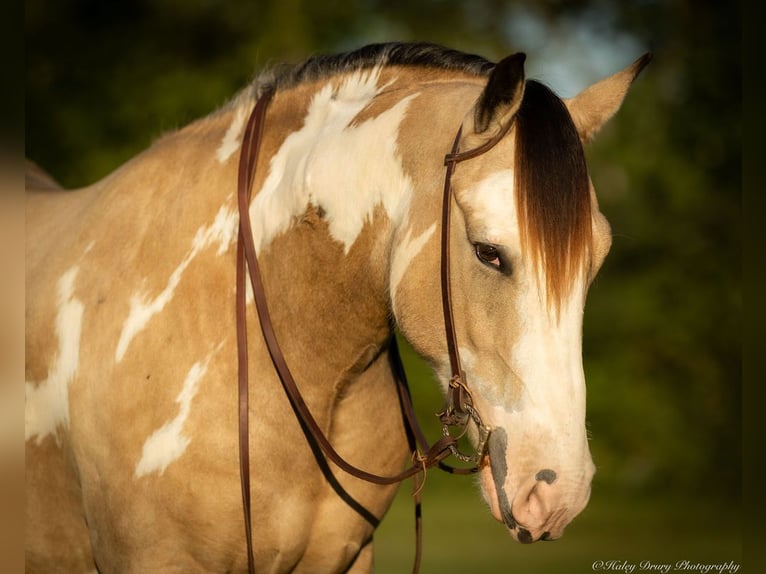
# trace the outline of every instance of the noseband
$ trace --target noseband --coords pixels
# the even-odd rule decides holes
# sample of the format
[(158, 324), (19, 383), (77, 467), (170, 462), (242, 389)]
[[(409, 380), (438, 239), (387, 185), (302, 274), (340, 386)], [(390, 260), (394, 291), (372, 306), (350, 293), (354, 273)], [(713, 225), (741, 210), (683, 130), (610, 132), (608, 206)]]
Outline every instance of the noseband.
[[(391, 338), (389, 354), (413, 462), (411, 466), (394, 476), (382, 476), (370, 473), (349, 463), (338, 454), (308, 408), (290, 371), (277, 339), (268, 308), (262, 278), (257, 260), (249, 214), (250, 200), (267, 108), (274, 94), (274, 89), (266, 89), (260, 96), (247, 123), (242, 142), (238, 172), (238, 196), (239, 224), (237, 245), (236, 300), (238, 361), (239, 431), (239, 451), (241, 484), (248, 558), (248, 572), (254, 573), (250, 503), (249, 435), (249, 388), (246, 313), (246, 282), (249, 275), (262, 334), (278, 377), (316, 457), (323, 455), (348, 474), (375, 484), (390, 485), (411, 477), (415, 479), (416, 521), (416, 550), (414, 572), (418, 570), (421, 551), (420, 506), (420, 475), (433, 465), (455, 474), (475, 473), (484, 464), (490, 428), (484, 424), (474, 405), (461, 364), (454, 324), (450, 287), (449, 246), (450, 215), (452, 202), (451, 179), (456, 164), (489, 151), (505, 134), (507, 129), (479, 148), (458, 153), (461, 130), (457, 132), (451, 152), (445, 156), (446, 171), (442, 215), (441, 258), (441, 286), (445, 331), (451, 370), (445, 410), (438, 415), (443, 427), (442, 437), (431, 446), (417, 422), (395, 337)], [(477, 445), (474, 454), (465, 454), (458, 449), (458, 441), (466, 432), (471, 419), (478, 429)], [(379, 521), (340, 487), (343, 499), (375, 527)], [(454, 468), (441, 461), (451, 454), (461, 461), (475, 464), (470, 468)], [(331, 480), (323, 460), (322, 471)], [(457, 437), (450, 432), (452, 428), (460, 429)]]

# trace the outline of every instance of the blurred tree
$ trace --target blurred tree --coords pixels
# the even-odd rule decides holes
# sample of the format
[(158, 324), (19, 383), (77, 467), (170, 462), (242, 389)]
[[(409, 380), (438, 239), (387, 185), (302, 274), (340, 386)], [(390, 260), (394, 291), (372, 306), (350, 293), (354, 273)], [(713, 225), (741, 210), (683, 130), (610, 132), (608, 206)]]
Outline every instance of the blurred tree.
[(626, 480), (640, 485), (737, 495), (740, 491), (741, 395), (740, 332), (741, 317), (740, 262), (740, 100), (741, 70), (739, 56), (740, 28), (738, 5), (677, 1), (621, 10), (620, 21), (656, 48), (657, 57), (616, 121), (593, 146), (593, 177), (615, 235), (613, 251), (591, 295), (585, 342), (594, 375), (591, 379), (591, 418), (594, 429), (603, 429), (607, 452), (602, 459)]
[[(83, 186), (102, 176), (145, 147), (163, 131), (173, 129), (220, 106), (264, 66), (281, 60), (296, 61), (316, 52), (350, 49), (366, 43), (389, 40), (427, 40), (496, 59), (515, 50), (544, 50), (568, 31), (581, 49), (560, 55), (571, 66), (590, 44), (618, 50), (617, 31), (656, 53), (656, 58), (638, 82), (617, 118), (588, 150), (592, 176), (615, 235), (613, 250), (591, 292), (584, 340), (593, 454), (600, 467), (597, 486), (737, 495), (739, 491), (740, 447), (740, 335), (741, 299), (739, 282), (740, 128), (739, 4), (683, 0), (611, 2), (604, 0), (419, 0), (224, 2), (213, 0), (137, 0), (112, 4), (94, 0), (26, 1), (26, 152), (67, 186)], [(432, 401), (423, 405), (423, 416), (429, 418), (434, 409)], [(640, 54), (627, 54), (625, 64)]]

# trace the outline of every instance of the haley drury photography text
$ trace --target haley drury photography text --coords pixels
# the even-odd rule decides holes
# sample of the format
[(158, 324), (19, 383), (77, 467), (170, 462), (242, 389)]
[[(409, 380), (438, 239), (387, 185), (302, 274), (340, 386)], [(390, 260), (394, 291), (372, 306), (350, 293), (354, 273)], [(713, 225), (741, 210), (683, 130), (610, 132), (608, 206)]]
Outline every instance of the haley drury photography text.
[(740, 568), (740, 564), (734, 561), (729, 561), (721, 563), (703, 563), (690, 560), (679, 560), (674, 563), (645, 560), (638, 562), (633, 562), (626, 560), (595, 560), (592, 565), (592, 571), (597, 572), (622, 572), (629, 574), (636, 572), (656, 572), (662, 574), (666, 574), (670, 572), (692, 572), (702, 574), (736, 574)]

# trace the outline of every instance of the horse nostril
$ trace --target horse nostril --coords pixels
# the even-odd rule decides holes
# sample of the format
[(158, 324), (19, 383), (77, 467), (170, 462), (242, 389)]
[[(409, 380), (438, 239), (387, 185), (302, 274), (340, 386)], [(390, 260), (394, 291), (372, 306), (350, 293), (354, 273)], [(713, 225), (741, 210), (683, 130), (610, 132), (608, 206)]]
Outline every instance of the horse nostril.
[(532, 543), (533, 539), (531, 534), (528, 530), (523, 528), (519, 528), (518, 533), (518, 539), (520, 543), (527, 544)]
[(543, 469), (538, 472), (534, 478), (538, 481), (543, 481), (550, 485), (556, 480), (557, 476), (556, 471), (549, 469)]
[(541, 541), (550, 541), (552, 540), (550, 532), (547, 531), (543, 533), (540, 538)]

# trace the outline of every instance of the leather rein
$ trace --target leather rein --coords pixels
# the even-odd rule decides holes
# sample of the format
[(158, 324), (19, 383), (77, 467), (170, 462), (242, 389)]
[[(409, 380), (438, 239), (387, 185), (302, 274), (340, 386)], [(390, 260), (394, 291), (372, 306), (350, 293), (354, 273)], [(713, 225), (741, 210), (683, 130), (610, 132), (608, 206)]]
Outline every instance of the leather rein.
[[(430, 446), (417, 421), (395, 337), (391, 337), (388, 349), (412, 459), (412, 465), (392, 476), (383, 476), (365, 471), (351, 464), (338, 454), (306, 404), (279, 345), (267, 304), (265, 291), (256, 255), (249, 213), (250, 201), (267, 108), (274, 94), (273, 88), (266, 88), (257, 100), (244, 131), (238, 170), (238, 200), (239, 221), (236, 261), (236, 312), (238, 357), (239, 455), (241, 486), (249, 573), (255, 573), (252, 538), (250, 489), (249, 430), (249, 388), (246, 299), (246, 281), (249, 276), (262, 334), (275, 370), (297, 418), (327, 479), (333, 480), (326, 458), (352, 476), (378, 485), (390, 485), (412, 477), (415, 483), (416, 546), (414, 572), (419, 570), (422, 541), (420, 504), (421, 474), (434, 465), (450, 473), (463, 474), (475, 473), (484, 464), (490, 428), (484, 425), (474, 406), (461, 364), (454, 324), (450, 287), (450, 246), (451, 178), (456, 164), (484, 153), (498, 142), (506, 131), (478, 149), (458, 153), (461, 130), (457, 132), (450, 154), (445, 156), (446, 170), (442, 214), (441, 255), (441, 285), (444, 322), (451, 372), (445, 410), (438, 415), (442, 424), (442, 436)], [(473, 420), (478, 430), (477, 445), (474, 454), (465, 454), (458, 449), (458, 441), (467, 430), (469, 420)], [(378, 520), (337, 484), (335, 488), (347, 503), (376, 527)], [(443, 463), (443, 459), (451, 455), (464, 462), (475, 464), (470, 468), (456, 468)], [(451, 427), (462, 429), (457, 437), (450, 433)]]

